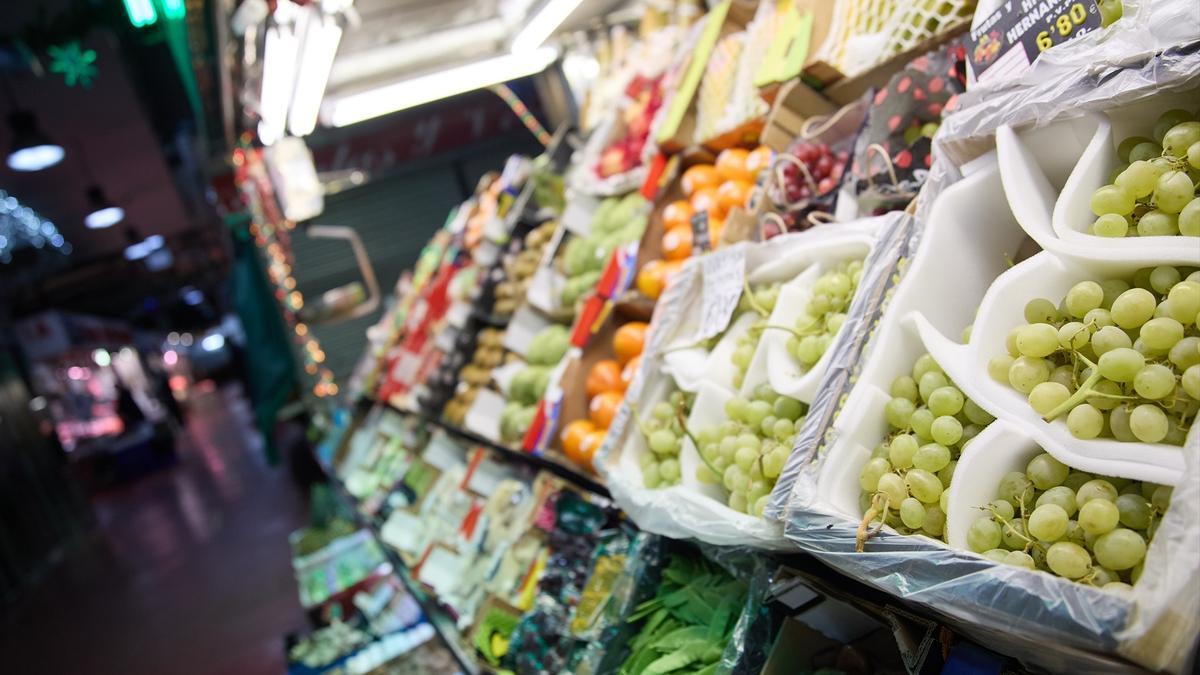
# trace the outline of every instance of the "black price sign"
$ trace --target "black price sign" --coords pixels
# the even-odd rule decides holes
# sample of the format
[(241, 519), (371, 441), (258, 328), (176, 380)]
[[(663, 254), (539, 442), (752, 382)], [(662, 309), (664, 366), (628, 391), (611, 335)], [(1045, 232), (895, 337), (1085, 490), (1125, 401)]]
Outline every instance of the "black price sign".
[(1102, 19), (1095, 0), (1006, 0), (997, 10), (970, 32), (968, 59), (976, 81), (980, 83), (1017, 76), (1029, 68), (1041, 53), (1057, 45), (1101, 27)]
[(693, 239), (692, 244), (693, 250), (704, 252), (710, 251), (712, 247), (711, 235), (709, 227), (708, 214), (706, 211), (699, 211), (692, 216), (691, 220), (691, 224), (693, 232)]

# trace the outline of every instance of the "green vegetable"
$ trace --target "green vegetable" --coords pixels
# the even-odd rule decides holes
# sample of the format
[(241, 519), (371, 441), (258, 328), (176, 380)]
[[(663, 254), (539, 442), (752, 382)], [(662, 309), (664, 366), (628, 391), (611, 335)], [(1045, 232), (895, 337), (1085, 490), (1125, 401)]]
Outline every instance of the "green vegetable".
[(556, 365), (562, 358), (570, 346), (570, 332), (565, 326), (555, 324), (548, 327), (540, 332), (532, 338), (526, 351), (527, 360), (531, 365), (551, 366)]

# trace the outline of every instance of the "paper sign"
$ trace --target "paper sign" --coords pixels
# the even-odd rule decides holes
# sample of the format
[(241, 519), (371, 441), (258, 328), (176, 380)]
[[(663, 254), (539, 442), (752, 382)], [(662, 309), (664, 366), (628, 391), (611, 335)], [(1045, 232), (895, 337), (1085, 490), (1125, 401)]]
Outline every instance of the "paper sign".
[(708, 339), (721, 333), (728, 325), (742, 293), (744, 284), (745, 264), (745, 246), (737, 246), (716, 251), (702, 258), (703, 295), (701, 323), (696, 337), (698, 341)]
[(582, 237), (589, 233), (592, 219), (599, 206), (599, 199), (580, 193), (573, 193), (567, 205), (560, 221), (567, 230)]
[(967, 54), (972, 75), (977, 82), (998, 81), (1018, 76), (1029, 68), (1041, 53), (1054, 46), (1099, 28), (1103, 22), (1095, 0), (1005, 0), (1000, 7), (971, 31)]
[(693, 250), (702, 253), (712, 250), (712, 244), (707, 211), (699, 211), (693, 215), (690, 221), (693, 232)]

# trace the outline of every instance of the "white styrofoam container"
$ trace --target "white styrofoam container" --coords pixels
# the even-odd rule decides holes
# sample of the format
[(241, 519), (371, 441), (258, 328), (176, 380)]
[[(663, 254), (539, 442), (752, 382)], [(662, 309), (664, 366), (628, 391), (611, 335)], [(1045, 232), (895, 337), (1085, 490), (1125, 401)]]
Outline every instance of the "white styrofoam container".
[(687, 346), (694, 344), (694, 337), (687, 335), (670, 344), (663, 356), (663, 371), (673, 377), (683, 391), (697, 392), (704, 381), (721, 386), (731, 392), (735, 390), (734, 383), (736, 371), (731, 358), (739, 339), (759, 317), (754, 312), (746, 312), (734, 319), (711, 351), (698, 346)]
[[(1062, 298), (1073, 285), (1081, 281), (1132, 275), (1143, 264), (1110, 262), (1085, 264), (1058, 258), (1050, 252), (1043, 252), (1011, 268), (998, 278), (983, 298), (970, 342), (966, 346), (949, 339), (917, 312), (909, 312), (903, 319), (919, 332), (927, 348), (946, 372), (973, 401), (993, 415), (1015, 424), (1061, 462), (1093, 473), (1173, 485), (1178, 482), (1184, 469), (1184, 454), (1181, 448), (1167, 444), (1131, 443), (1102, 438), (1081, 441), (1070, 434), (1064, 416), (1050, 422), (1043, 420), (1027, 402), (1027, 397), (1006, 384), (995, 381), (987, 373), (988, 359), (1006, 353), (1006, 336), (1014, 328), (1025, 324), (1024, 307), (1029, 300), (1040, 297), (1051, 299)], [(1192, 427), (1187, 442), (1197, 442), (1198, 427)]]
[(1003, 420), (996, 420), (965, 446), (958, 461), (953, 481), (949, 487), (948, 508), (945, 533), (948, 544), (953, 548), (970, 551), (967, 541), (967, 533), (973, 522), (987, 513), (985, 506), (996, 498), (999, 483), (1005, 474), (1013, 471), (1024, 472), (1030, 460), (1042, 452), (1041, 448), (1018, 427)]
[(981, 159), (972, 173), (942, 193), (932, 208), (921, 241), (880, 320), (859, 375), (833, 425), (835, 432), (834, 442), (826, 448), (817, 483), (818, 502), (855, 521), (860, 518), (858, 474), (875, 446), (890, 432), (884, 413), (893, 379), (910, 374), (913, 363), (927, 350), (913, 327), (902, 325), (901, 317), (918, 310), (926, 321), (945, 333), (957, 335), (974, 320), (976, 309), (992, 281), (1008, 268), (1009, 260), (1016, 256), (1026, 238), (1005, 203), (995, 155)]

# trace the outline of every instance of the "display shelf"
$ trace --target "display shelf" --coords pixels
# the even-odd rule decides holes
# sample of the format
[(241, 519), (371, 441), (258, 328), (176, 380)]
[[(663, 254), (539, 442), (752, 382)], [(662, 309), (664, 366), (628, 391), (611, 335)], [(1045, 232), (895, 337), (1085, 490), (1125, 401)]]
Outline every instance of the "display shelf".
[(477, 675), (483, 671), (470, 652), (461, 644), (459, 632), (455, 626), (453, 620), (438, 604), (436, 598), (427, 592), (410, 574), (408, 568), (395, 550), (385, 544), (380, 536), (380, 523), (362, 514), (358, 507), (358, 501), (347, 492), (330, 467), (324, 467), (330, 483), (338, 497), (353, 512), (355, 520), (360, 526), (369, 530), (378, 542), (394, 572), (409, 593), (416, 601), (441, 642), (453, 656), (463, 672), (469, 675)]

